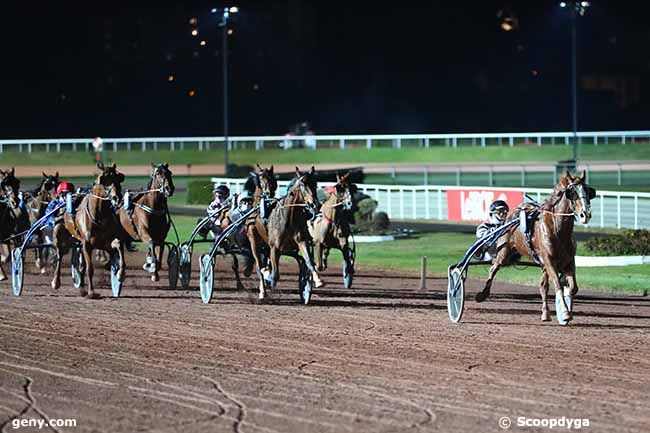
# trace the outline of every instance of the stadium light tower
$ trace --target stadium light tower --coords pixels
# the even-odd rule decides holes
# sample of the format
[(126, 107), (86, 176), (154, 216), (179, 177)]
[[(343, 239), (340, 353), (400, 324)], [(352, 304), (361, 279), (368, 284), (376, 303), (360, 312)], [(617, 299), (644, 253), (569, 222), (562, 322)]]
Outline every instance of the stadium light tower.
[(559, 4), (562, 9), (568, 9), (570, 16), (571, 42), (570, 58), (571, 66), (571, 90), (572, 112), (573, 152), (573, 159), (577, 165), (578, 154), (577, 153), (577, 94), (577, 76), (576, 31), (576, 22), (578, 16), (583, 16), (591, 4), (587, 1), (563, 1)]
[(229, 155), (229, 145), (228, 124), (229, 120), (228, 115), (228, 61), (227, 40), (229, 32), (228, 29), (228, 22), (231, 15), (236, 13), (240, 10), (235, 6), (218, 9), (220, 8), (214, 8), (210, 11), (214, 14), (221, 13), (221, 19), (217, 25), (222, 29), (222, 65), (223, 87), (223, 122), (224, 144), (224, 174), (226, 177), (228, 173)]

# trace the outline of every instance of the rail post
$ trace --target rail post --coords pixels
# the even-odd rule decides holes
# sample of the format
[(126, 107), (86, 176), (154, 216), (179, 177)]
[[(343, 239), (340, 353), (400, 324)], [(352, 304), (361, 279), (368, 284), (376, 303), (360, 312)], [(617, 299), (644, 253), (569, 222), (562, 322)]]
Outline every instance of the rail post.
[(426, 288), (426, 266), (427, 258), (426, 256), (422, 256), (421, 260), (420, 279), (420, 290), (425, 290)]

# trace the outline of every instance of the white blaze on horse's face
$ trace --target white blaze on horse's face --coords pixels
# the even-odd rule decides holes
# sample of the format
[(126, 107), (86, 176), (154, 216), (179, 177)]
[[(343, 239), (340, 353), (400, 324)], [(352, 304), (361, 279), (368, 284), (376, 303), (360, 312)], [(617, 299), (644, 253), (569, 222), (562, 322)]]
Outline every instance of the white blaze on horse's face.
[(574, 191), (570, 195), (570, 199), (572, 200), (574, 208), (574, 213), (579, 220), (582, 224), (586, 224), (590, 221), (591, 217), (590, 202), (589, 196), (584, 184), (581, 183), (577, 184), (573, 184), (568, 187)]

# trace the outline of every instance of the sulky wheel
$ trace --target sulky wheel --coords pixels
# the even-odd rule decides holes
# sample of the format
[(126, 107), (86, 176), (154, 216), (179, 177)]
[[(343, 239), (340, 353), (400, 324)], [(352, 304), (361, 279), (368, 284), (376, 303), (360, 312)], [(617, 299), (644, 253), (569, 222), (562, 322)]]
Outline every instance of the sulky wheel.
[(185, 243), (180, 246), (179, 251), (179, 275), (181, 287), (186, 290), (189, 288), (190, 281), (191, 277), (191, 264), (192, 250), (191, 245)]
[(119, 254), (116, 250), (112, 250), (110, 256), (110, 265), (111, 281), (111, 285), (112, 293), (113, 297), (119, 297), (120, 295), (123, 283), (122, 279), (120, 277), (120, 265)]
[(448, 279), (447, 302), (448, 311), (450, 320), (454, 323), (458, 323), (461, 319), (464, 307), (464, 278), (461, 271), (458, 267), (450, 267), (448, 270)]
[(22, 247), (16, 247), (12, 252), (12, 284), (13, 294), (16, 296), (20, 296), (22, 291), (23, 286), (24, 268), (24, 259), (22, 253)]
[(203, 303), (207, 305), (210, 301), (212, 296), (214, 282), (213, 275), (213, 267), (214, 263), (212, 257), (208, 254), (203, 254), (200, 258), (200, 271), (199, 282), (201, 298)]
[(168, 245), (168, 255), (167, 257), (168, 271), (169, 287), (171, 291), (176, 289), (179, 277), (179, 267), (180, 261), (179, 252), (178, 248), (174, 245)]
[(81, 246), (73, 246), (71, 253), (71, 270), (73, 286), (77, 289), (81, 288), (84, 284), (84, 274), (85, 272), (84, 267), (85, 267), (83, 255), (81, 250)]

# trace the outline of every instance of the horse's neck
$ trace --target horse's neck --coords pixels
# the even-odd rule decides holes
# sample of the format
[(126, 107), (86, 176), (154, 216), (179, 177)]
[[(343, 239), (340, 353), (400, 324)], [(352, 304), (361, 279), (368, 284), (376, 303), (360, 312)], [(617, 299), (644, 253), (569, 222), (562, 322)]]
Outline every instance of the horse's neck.
[(144, 204), (156, 210), (164, 208), (166, 201), (164, 194), (159, 191), (149, 191), (142, 196), (139, 200), (140, 204)]
[(336, 194), (331, 194), (327, 199), (321, 206), (321, 211), (324, 216), (331, 221), (334, 221), (337, 211), (337, 203), (338, 199)]
[[(553, 213), (552, 218), (553, 225), (552, 232), (558, 237), (570, 236), (573, 232), (574, 226), (573, 210), (571, 208), (571, 203), (564, 194), (552, 207), (550, 210)], [(571, 213), (571, 217), (567, 215)]]

